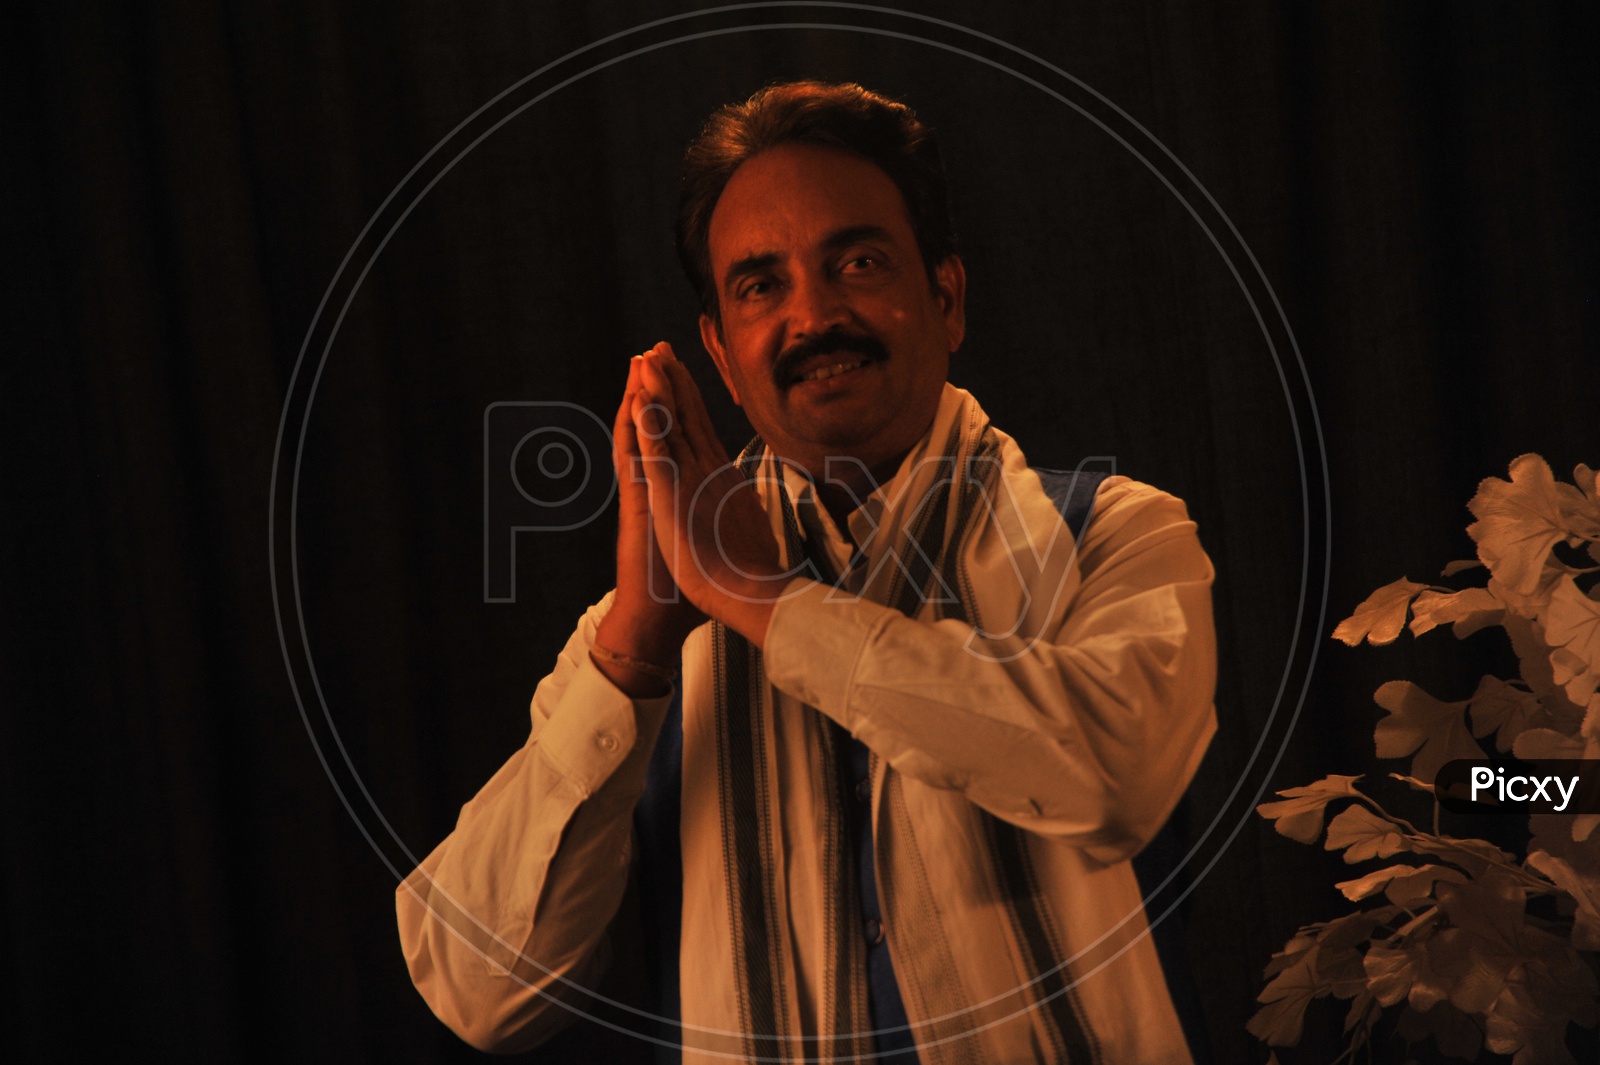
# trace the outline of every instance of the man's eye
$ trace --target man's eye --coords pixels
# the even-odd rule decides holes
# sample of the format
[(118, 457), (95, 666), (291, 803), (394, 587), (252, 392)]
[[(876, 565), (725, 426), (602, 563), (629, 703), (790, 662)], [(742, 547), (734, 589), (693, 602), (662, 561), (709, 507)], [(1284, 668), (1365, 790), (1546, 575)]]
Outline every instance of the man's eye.
[(737, 295), (740, 300), (748, 300), (762, 297), (770, 293), (774, 287), (773, 282), (769, 279), (751, 279), (739, 288)]
[(880, 261), (877, 256), (863, 253), (850, 257), (843, 262), (843, 269), (850, 272), (861, 272), (875, 269), (881, 265)]

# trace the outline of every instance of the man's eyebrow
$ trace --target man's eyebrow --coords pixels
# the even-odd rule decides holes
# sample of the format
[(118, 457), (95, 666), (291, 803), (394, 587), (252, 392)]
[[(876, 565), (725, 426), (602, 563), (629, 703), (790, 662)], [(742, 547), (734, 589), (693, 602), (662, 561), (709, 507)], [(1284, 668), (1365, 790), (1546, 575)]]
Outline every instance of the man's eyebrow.
[[(893, 237), (885, 227), (872, 224), (861, 224), (842, 228), (831, 233), (822, 240), (821, 246), (824, 251), (833, 252), (865, 240), (891, 241)], [(723, 290), (731, 289), (739, 280), (748, 275), (767, 271), (775, 266), (783, 259), (778, 252), (761, 252), (748, 255), (732, 263), (728, 269), (722, 283)]]
[(835, 251), (852, 244), (867, 240), (887, 241), (893, 239), (888, 230), (882, 226), (870, 224), (862, 224), (842, 228), (828, 235), (821, 244), (823, 248), (830, 251)]
[(781, 259), (775, 251), (748, 255), (730, 265), (723, 281), (723, 289), (729, 289), (741, 278), (750, 274), (763, 272), (775, 266)]

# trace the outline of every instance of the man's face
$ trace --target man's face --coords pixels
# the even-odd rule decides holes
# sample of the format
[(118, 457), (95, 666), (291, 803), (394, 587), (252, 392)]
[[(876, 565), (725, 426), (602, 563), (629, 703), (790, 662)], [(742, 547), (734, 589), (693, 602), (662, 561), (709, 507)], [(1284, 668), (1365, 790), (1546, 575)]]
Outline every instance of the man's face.
[(709, 230), (710, 263), (719, 301), (721, 329), (706, 315), (700, 320), (702, 338), (733, 397), (762, 438), (779, 454), (821, 475), (828, 456), (852, 456), (873, 470), (911, 448), (931, 424), (947, 374), (949, 357), (964, 337), (964, 270), (954, 255), (941, 264), (931, 287), (901, 192), (881, 169), (859, 157), (820, 146), (788, 144), (764, 152), (739, 166), (715, 206)]

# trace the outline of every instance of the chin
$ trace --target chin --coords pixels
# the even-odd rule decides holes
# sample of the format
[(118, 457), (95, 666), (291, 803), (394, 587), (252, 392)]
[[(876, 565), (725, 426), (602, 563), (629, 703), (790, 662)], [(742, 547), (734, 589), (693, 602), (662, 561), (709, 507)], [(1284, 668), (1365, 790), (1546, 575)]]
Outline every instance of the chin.
[(858, 421), (852, 421), (811, 426), (803, 436), (812, 446), (825, 449), (839, 449), (846, 453), (852, 453), (864, 446), (870, 446), (881, 427), (863, 425)]

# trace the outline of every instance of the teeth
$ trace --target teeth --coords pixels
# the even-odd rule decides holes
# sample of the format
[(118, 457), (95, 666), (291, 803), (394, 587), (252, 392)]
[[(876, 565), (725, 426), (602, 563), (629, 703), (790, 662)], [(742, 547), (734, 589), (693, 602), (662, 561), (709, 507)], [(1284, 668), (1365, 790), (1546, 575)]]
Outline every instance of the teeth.
[(828, 366), (821, 367), (802, 376), (799, 380), (806, 381), (820, 381), (864, 365), (865, 359), (844, 363), (839, 363)]

